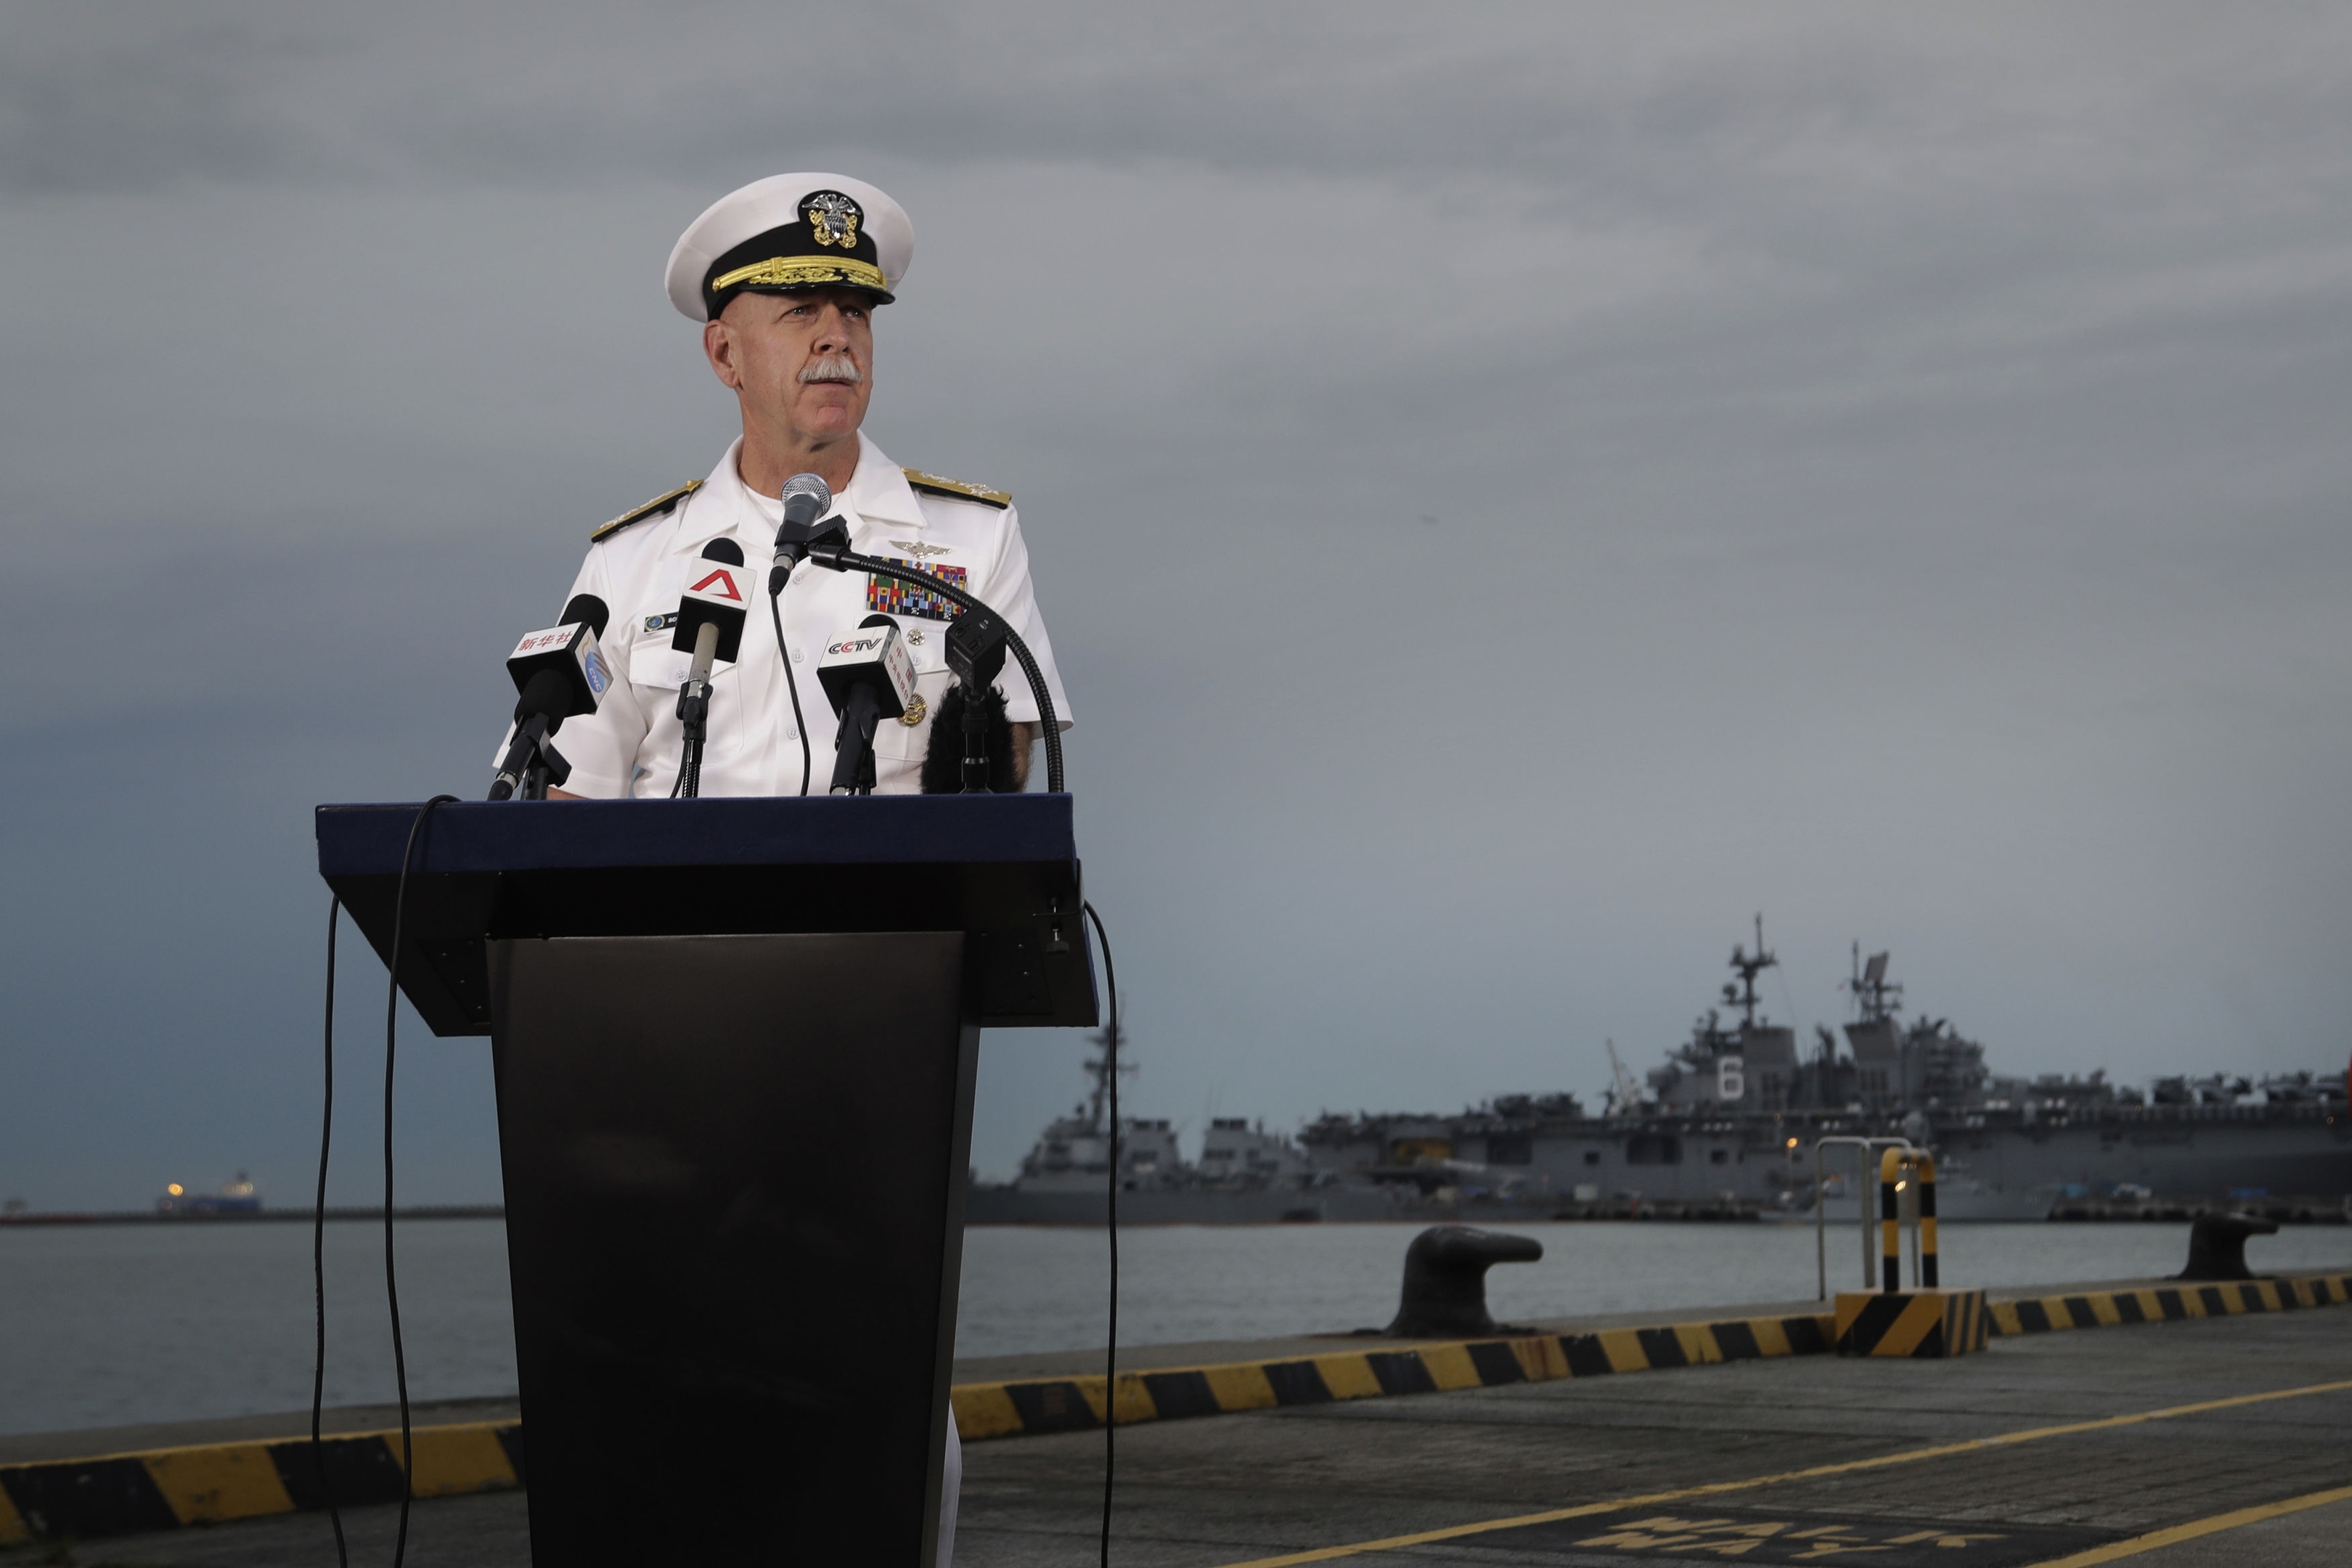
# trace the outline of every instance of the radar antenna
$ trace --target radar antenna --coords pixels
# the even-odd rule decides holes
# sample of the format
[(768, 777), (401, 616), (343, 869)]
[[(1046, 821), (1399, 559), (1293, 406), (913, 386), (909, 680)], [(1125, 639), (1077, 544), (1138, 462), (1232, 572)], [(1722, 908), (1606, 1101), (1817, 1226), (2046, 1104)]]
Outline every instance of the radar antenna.
[(1872, 955), (1864, 964), (1857, 940), (1853, 946), (1853, 973), (1849, 984), (1860, 1021), (1868, 1022), (1894, 1018), (1899, 1007), (1904, 986), (1886, 980), (1890, 954), (1885, 951)]

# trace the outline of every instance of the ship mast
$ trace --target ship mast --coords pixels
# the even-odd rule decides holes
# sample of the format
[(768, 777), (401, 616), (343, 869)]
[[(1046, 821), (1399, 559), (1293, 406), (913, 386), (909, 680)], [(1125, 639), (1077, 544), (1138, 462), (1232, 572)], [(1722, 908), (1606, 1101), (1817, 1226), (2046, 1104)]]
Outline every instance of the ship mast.
[(1741, 980), (1738, 987), (1727, 982), (1723, 993), (1724, 1003), (1741, 1008), (1744, 1030), (1754, 1030), (1759, 1021), (1757, 1011), (1759, 1002), (1756, 990), (1756, 977), (1765, 969), (1777, 966), (1777, 956), (1765, 948), (1762, 935), (1761, 916), (1759, 911), (1755, 918), (1756, 946), (1752, 955), (1736, 944), (1729, 963)]
[[(1112, 1064), (1117, 1056), (1117, 1047), (1124, 1042), (1124, 1031), (1109, 1022), (1100, 1034), (1088, 1037), (1089, 1041), (1100, 1048), (1100, 1054), (1087, 1059), (1085, 1066), (1093, 1082), (1088, 1106), (1088, 1130), (1097, 1136), (1104, 1134), (1106, 1104), (1108, 1094)], [(1134, 1063), (1119, 1060), (1115, 1069), (1122, 1075), (1133, 1076), (1138, 1070)]]

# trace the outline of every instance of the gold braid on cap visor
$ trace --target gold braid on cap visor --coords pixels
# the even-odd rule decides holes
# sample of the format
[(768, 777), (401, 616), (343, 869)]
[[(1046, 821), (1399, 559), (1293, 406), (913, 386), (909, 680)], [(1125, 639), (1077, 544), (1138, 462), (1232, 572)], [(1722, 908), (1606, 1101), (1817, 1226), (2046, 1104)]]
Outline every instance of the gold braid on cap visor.
[(878, 268), (857, 259), (812, 257), (788, 258), (779, 257), (740, 268), (712, 279), (708, 287), (714, 294), (740, 285), (785, 287), (840, 283), (887, 293), (886, 279)]

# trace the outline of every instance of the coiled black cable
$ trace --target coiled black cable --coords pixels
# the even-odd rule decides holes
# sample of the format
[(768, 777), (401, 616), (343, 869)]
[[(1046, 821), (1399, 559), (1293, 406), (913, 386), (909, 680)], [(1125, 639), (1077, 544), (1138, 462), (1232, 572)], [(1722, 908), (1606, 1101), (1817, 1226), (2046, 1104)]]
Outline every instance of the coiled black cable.
[(320, 1490), (325, 1499), (334, 1535), (340, 1568), (349, 1568), (348, 1550), (339, 1507), (324, 1456), (322, 1436), (323, 1376), (326, 1353), (326, 1317), (323, 1258), (323, 1231), (334, 1102), (334, 1026), (337, 941), (341, 907), (339, 895), (331, 895), (327, 931), (327, 955), (323, 1034), (324, 1087), (320, 1147), (314, 1208), (313, 1253), (316, 1340), (310, 1422), (311, 1452)]
[(430, 814), (438, 805), (456, 802), (456, 796), (439, 794), (420, 805), (408, 833), (396, 889), (387, 987), (383, 1120), (383, 1217), (385, 1276), (400, 1415), (403, 1486), (394, 1568), (403, 1568), (413, 1496), (413, 1456), (411, 1410), (405, 1374), (404, 1351), (395, 1276), (394, 1200), (394, 1100), (399, 966), (401, 962), (405, 896), (416, 843)]
[(1093, 925), (1103, 954), (1109, 1002), (1108, 1017), (1105, 1037), (1105, 1068), (1110, 1122), (1107, 1217), (1109, 1259), (1109, 1295), (1107, 1342), (1105, 1416), (1105, 1464), (1099, 1550), (1099, 1568), (1108, 1568), (1112, 1507), (1115, 1479), (1115, 1443), (1118, 1376), (1116, 1353), (1118, 1293), (1118, 1196), (1119, 1186), (1119, 1115), (1118, 1088), (1118, 1000), (1114, 963), (1102, 920), (1089, 900), (1082, 904), (1083, 914)]

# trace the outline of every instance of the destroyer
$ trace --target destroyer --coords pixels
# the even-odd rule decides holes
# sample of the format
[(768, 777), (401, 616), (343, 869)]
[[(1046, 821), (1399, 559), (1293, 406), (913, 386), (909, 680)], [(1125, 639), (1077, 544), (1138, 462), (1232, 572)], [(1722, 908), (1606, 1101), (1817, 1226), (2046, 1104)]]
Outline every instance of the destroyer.
[[(1186, 1162), (1169, 1121), (1122, 1117), (1118, 1150), (1120, 1224), (1262, 1224), (1393, 1218), (1419, 1206), (1412, 1188), (1385, 1187), (1317, 1167), (1294, 1141), (1241, 1119), (1212, 1118), (1198, 1163)], [(974, 1183), (968, 1193), (967, 1224), (1103, 1225), (1108, 1210), (1107, 1188), (1113, 1153), (1107, 1113), (1111, 1053), (1104, 1049), (1085, 1063), (1092, 1085), (1088, 1099), (1049, 1124), (1009, 1184)], [(1127, 1074), (1135, 1068), (1122, 1058), (1118, 1070)]]

